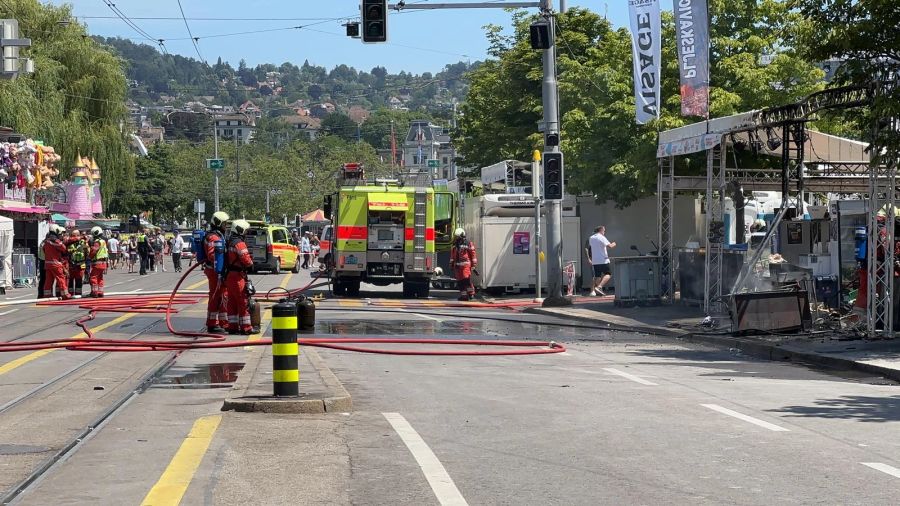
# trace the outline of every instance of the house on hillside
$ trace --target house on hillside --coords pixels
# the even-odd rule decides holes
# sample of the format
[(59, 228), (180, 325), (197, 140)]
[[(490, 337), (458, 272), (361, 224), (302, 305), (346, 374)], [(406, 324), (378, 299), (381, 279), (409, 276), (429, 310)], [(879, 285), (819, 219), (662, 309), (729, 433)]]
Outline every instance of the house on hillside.
[(249, 100), (240, 105), (237, 112), (251, 116), (257, 119), (262, 116), (262, 109), (253, 102)]
[(310, 116), (319, 119), (323, 118), (334, 112), (335, 112), (336, 108), (333, 104), (327, 102), (319, 104), (310, 107)]
[(244, 144), (248, 144), (252, 138), (255, 132), (255, 118), (247, 114), (238, 113), (236, 114), (223, 114), (214, 116), (216, 135), (223, 140), (238, 140)]
[(399, 98), (395, 96), (391, 96), (388, 100), (387, 103), (390, 109), (395, 110), (409, 110), (405, 106), (403, 101)]
[(410, 123), (410, 127), (402, 145), (404, 167), (424, 170), (431, 169), (433, 179), (456, 179), (456, 167), (454, 161), (455, 151), (449, 134), (440, 126), (433, 124), (426, 120), (415, 120)]
[(295, 130), (307, 136), (310, 140), (314, 140), (319, 134), (321, 127), (321, 121), (315, 117), (309, 116), (294, 115), (279, 117), (278, 120), (290, 126)]

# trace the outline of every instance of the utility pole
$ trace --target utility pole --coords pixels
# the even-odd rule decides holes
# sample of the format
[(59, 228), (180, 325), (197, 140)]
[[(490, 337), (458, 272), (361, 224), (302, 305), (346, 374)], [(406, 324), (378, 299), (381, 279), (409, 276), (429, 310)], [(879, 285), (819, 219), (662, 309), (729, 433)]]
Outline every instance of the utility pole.
[[(214, 172), (214, 211), (216, 212), (220, 211), (219, 188), (219, 171), (217, 168)], [(214, 158), (218, 160), (218, 139), (216, 122), (215, 115), (213, 118), (214, 148)]]
[[(545, 138), (544, 152), (556, 153), (560, 152), (559, 142), (547, 143), (547, 137), (554, 133), (559, 139), (558, 84), (556, 78), (555, 19), (552, 15), (552, 0), (541, 0), (541, 12), (548, 20), (550, 27), (549, 47), (543, 51), (543, 78), (542, 89), (543, 111), (543, 131)], [(571, 304), (571, 300), (564, 297), (562, 293), (562, 266), (561, 201), (549, 199), (546, 201), (547, 231), (547, 290), (547, 296), (543, 303), (544, 306), (561, 306)]]
[(532, 194), (534, 199), (535, 215), (535, 238), (534, 242), (535, 254), (536, 283), (534, 302), (542, 303), (544, 299), (542, 297), (541, 266), (541, 194), (540, 183), (541, 151), (535, 150), (533, 154), (532, 171)]

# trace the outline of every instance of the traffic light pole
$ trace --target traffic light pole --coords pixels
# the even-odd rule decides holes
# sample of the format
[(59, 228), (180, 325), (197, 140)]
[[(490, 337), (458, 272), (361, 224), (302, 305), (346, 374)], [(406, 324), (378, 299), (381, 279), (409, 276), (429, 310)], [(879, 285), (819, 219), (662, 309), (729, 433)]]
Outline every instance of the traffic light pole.
[[(552, 0), (541, 0), (541, 10), (550, 24), (549, 47), (543, 51), (543, 80), (542, 84), (543, 116), (543, 127), (545, 138), (545, 153), (560, 153), (558, 142), (546, 144), (547, 134), (559, 134), (558, 85), (556, 78), (555, 19), (551, 14), (552, 10)], [(570, 305), (572, 301), (563, 296), (562, 287), (562, 250), (561, 217), (561, 200), (549, 199), (545, 203), (546, 215), (547, 253), (546, 257), (547, 265), (547, 294), (542, 306), (559, 306)]]

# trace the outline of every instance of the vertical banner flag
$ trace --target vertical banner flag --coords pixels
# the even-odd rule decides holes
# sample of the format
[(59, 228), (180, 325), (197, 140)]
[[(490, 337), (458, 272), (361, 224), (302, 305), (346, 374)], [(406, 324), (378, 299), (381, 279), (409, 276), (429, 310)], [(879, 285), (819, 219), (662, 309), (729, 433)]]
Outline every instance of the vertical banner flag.
[(679, 62), (681, 105), (682, 115), (708, 118), (709, 98), (709, 36), (707, 0), (673, 0)]
[(659, 0), (628, 0), (634, 63), (633, 68), (636, 104), (636, 122), (642, 124), (659, 117), (660, 91), (661, 28)]

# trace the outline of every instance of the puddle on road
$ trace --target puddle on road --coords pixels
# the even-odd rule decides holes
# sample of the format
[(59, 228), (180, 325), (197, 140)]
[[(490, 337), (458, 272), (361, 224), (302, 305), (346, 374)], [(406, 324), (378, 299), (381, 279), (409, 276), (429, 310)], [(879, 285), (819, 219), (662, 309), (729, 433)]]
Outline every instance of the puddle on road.
[(214, 363), (199, 365), (191, 368), (183, 367), (171, 367), (164, 375), (154, 382), (153, 388), (197, 389), (228, 388), (236, 381), (238, 372), (243, 369), (245, 363)]
[(478, 336), (488, 338), (516, 339), (529, 338), (539, 339), (556, 338), (577, 338), (598, 335), (598, 330), (557, 327), (550, 325), (539, 325), (532, 323), (501, 320), (467, 320), (461, 318), (449, 318), (440, 322), (416, 320), (405, 321), (391, 320), (382, 322), (359, 320), (329, 320), (316, 322), (315, 335), (400, 336), (434, 336), (438, 337), (455, 336)]

